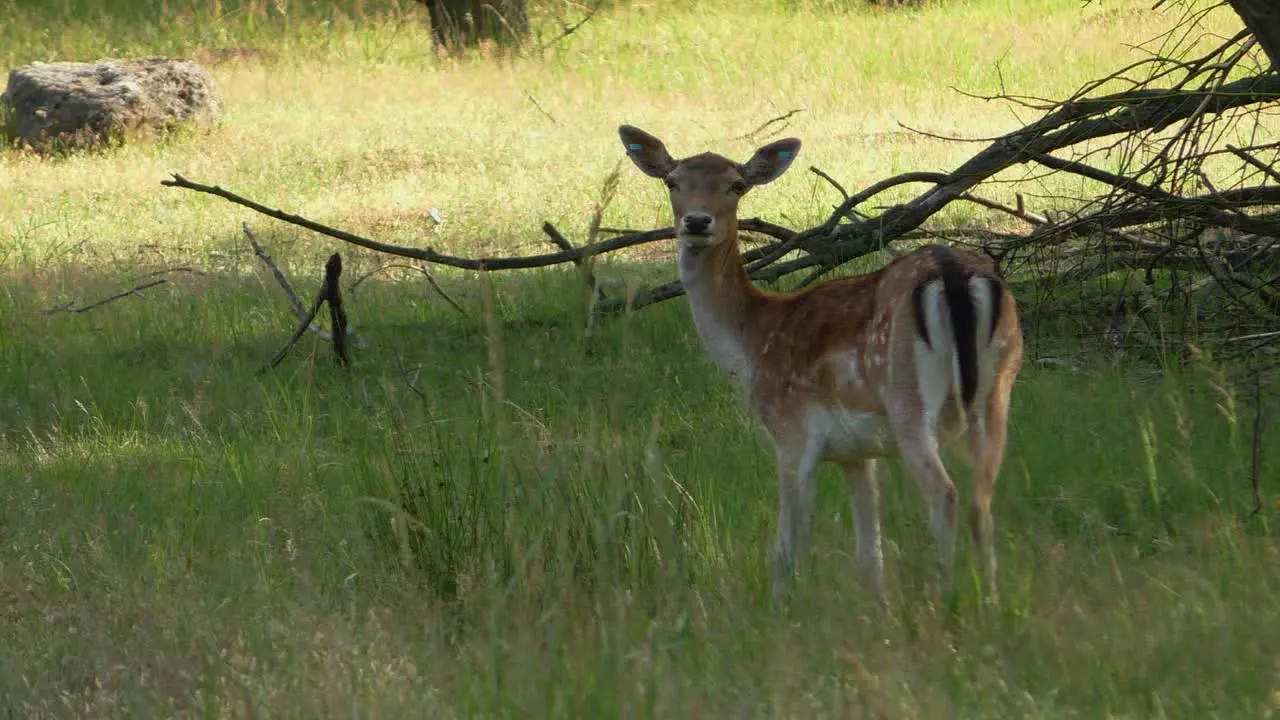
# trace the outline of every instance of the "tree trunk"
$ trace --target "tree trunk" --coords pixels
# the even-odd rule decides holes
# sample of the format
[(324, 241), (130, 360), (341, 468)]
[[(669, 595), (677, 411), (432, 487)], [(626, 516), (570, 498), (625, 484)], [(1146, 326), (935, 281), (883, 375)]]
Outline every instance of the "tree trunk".
[(1280, 70), (1280, 5), (1274, 0), (1229, 0), (1231, 6), (1242, 19), (1270, 60), (1273, 71)]
[(434, 38), (439, 45), (450, 48), (475, 46), (483, 40), (489, 40), (502, 44), (521, 41), (527, 34), (529, 27), (527, 8), (527, 0), (420, 0), (428, 10)]

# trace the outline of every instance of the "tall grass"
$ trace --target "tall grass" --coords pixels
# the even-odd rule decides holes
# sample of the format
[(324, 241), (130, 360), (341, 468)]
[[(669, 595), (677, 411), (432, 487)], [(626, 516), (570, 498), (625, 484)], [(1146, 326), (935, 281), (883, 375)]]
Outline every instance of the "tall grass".
[(9, 319), (0, 349), (5, 407), (0, 582), (11, 615), (4, 628), (3, 695), (15, 714), (241, 714), (246, 704), (271, 715), (396, 714), (840, 714), (933, 715), (953, 706), (966, 716), (1260, 713), (1271, 706), (1275, 548), (1267, 512), (1249, 523), (1249, 436), (1235, 391), (1210, 366), (1162, 378), (1134, 369), (1067, 374), (1030, 368), (1017, 389), (1009, 456), (995, 503), (1005, 605), (996, 614), (979, 611), (976, 587), (963, 591), (959, 625), (949, 626), (924, 599), (931, 551), (918, 495), (897, 463), (890, 464), (885, 496), (893, 615), (879, 618), (866, 603), (851, 566), (852, 524), (834, 473), (823, 472), (813, 552), (803, 563), (794, 609), (783, 618), (769, 612), (765, 577), (774, 495), (771, 461), (741, 402), (694, 345), (682, 307), (662, 307), (584, 332), (584, 318), (573, 312), (577, 278), (538, 279), (539, 292), (513, 281), (494, 288), (505, 393), (497, 395), (484, 325), (465, 323), (421, 286), (364, 285), (355, 297), (368, 347), (350, 374), (336, 368), (323, 345), (309, 340), (281, 371), (254, 379), (253, 371), (272, 350), (285, 314), (271, 288), (251, 282), (213, 284), (197, 300), (182, 292), (131, 300), (110, 312), (74, 317), (35, 314), (54, 294), (36, 278), (12, 277), (3, 309)]
[[(301, 7), (249, 31), (231, 6), (169, 4), (163, 30), (123, 19), (114, 43), (130, 52), (251, 47), (259, 52), (213, 64), (229, 105), (220, 127), (167, 141), (51, 160), (12, 152), (0, 159), (0, 710), (12, 717), (822, 716), (929, 717), (1268, 716), (1280, 698), (1274, 489), (1264, 486), (1265, 509), (1252, 520), (1252, 406), (1240, 377), (1207, 357), (1176, 371), (1123, 362), (1061, 370), (1034, 362), (1042, 348), (1071, 348), (1059, 325), (1037, 346), (1015, 391), (1009, 453), (995, 501), (1003, 606), (980, 608), (972, 560), (962, 554), (960, 609), (950, 619), (927, 602), (931, 549), (919, 494), (896, 461), (886, 468), (884, 508), (892, 612), (870, 607), (852, 569), (852, 518), (835, 472), (821, 472), (812, 552), (803, 559), (790, 612), (771, 613), (765, 577), (777, 498), (771, 456), (744, 403), (701, 351), (682, 301), (617, 318), (590, 320), (581, 276), (564, 269), (494, 278), (439, 272), (461, 314), (413, 274), (384, 270), (346, 294), (361, 346), (349, 371), (335, 365), (324, 342), (309, 334), (276, 371), (257, 373), (295, 321), (276, 286), (244, 246), (238, 225), (246, 219), (307, 297), (319, 281), (320, 260), (336, 247), (212, 201), (156, 185), (172, 169), (380, 239), (466, 252), (540, 250), (543, 219), (582, 234), (601, 181), (618, 162), (616, 124), (634, 121), (666, 137), (681, 154), (709, 147), (743, 155), (756, 141), (737, 137), (793, 105), (806, 159), (854, 186), (905, 168), (943, 167), (968, 150), (898, 132), (894, 120), (991, 135), (1015, 121), (1003, 111), (944, 92), (949, 83), (991, 89), (998, 58), (1006, 81), (1058, 93), (1128, 56), (1120, 41), (1162, 22), (1143, 7), (973, 1), (890, 15), (802, 4), (619, 5), (540, 58), (440, 58), (423, 50), (424, 32), (365, 5), (365, 18), (316, 26)], [(40, 56), (94, 57), (114, 31), (95, 5), (6, 5), (0, 29), (11, 64)], [(796, 171), (749, 202), (748, 213), (795, 221), (821, 216), (831, 195), (822, 182)], [(666, 221), (660, 189), (625, 173), (605, 223), (640, 227)], [(177, 265), (201, 271), (81, 314), (43, 311), (131, 287), (140, 274)], [(598, 265), (597, 274), (633, 282), (670, 275), (670, 247)], [(1276, 424), (1265, 422), (1261, 477), (1275, 477)], [(384, 260), (343, 247), (349, 280)], [(434, 206), (447, 220), (439, 228), (423, 216)], [(45, 34), (48, 18), (79, 18)]]

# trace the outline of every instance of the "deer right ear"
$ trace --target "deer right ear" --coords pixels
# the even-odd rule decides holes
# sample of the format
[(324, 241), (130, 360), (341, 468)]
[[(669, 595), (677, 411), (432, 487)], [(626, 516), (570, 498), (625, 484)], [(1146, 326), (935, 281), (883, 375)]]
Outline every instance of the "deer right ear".
[(670, 174), (675, 168), (676, 162), (659, 139), (635, 127), (623, 124), (619, 129), (619, 134), (628, 155), (638, 168), (649, 176), (661, 179)]

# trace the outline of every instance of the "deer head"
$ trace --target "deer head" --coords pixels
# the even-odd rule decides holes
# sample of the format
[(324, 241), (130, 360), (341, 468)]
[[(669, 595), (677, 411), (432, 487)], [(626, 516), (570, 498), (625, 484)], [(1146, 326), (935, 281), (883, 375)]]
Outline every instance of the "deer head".
[(704, 153), (677, 161), (670, 154), (661, 140), (633, 126), (623, 125), (618, 130), (628, 155), (638, 168), (649, 176), (663, 180), (669, 190), (676, 232), (679, 241), (695, 249), (715, 246), (737, 235), (737, 204), (750, 188), (772, 182), (788, 169), (798, 153), (801, 142), (794, 138), (781, 139), (759, 148), (747, 163), (740, 164), (716, 154)]

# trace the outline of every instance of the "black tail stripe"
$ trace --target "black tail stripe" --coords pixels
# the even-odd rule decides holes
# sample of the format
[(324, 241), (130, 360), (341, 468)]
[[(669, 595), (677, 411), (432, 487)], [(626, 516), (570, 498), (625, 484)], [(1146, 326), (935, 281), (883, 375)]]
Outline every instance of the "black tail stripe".
[(918, 283), (913, 292), (912, 302), (914, 318), (917, 328), (917, 333), (927, 346), (932, 350), (932, 347), (927, 328), (925, 314), (922, 302), (923, 291), (929, 281)]
[(963, 406), (967, 409), (971, 406), (977, 390), (977, 355), (976, 314), (970, 287), (959, 263), (952, 257), (944, 257), (941, 263), (941, 272), (947, 304), (950, 311), (958, 359)]
[[(944, 287), (945, 300), (950, 313), (958, 358), (962, 399), (965, 409), (970, 408), (976, 395), (978, 382), (978, 361), (976, 304), (966, 275), (954, 251), (943, 246), (934, 248), (934, 255)], [(990, 309), (990, 328), (987, 343), (993, 341), (1002, 313), (1004, 286), (998, 278), (981, 273), (989, 283), (991, 304)], [(932, 277), (918, 284), (913, 291), (912, 303), (914, 319), (919, 337), (932, 349), (922, 300), (925, 287), (937, 277)]]

